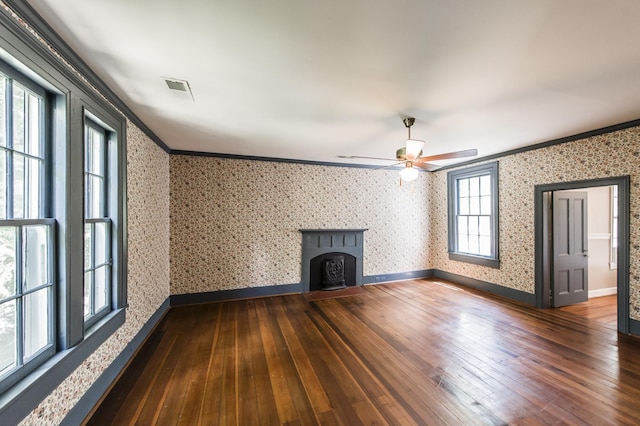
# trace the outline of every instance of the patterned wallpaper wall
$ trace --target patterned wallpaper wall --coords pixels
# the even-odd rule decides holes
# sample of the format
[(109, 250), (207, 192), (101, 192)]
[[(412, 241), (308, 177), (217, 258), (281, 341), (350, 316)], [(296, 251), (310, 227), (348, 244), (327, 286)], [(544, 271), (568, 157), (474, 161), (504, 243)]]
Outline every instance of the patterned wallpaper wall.
[(171, 294), (181, 294), (296, 283), (300, 282), (301, 268), (301, 228), (368, 228), (364, 235), (364, 276), (429, 269), (428, 231), (430, 218), (427, 198), (430, 176), (422, 172), (417, 180), (399, 187), (398, 171), (309, 165), (176, 155), (171, 156)]
[(630, 317), (640, 321), (640, 126), (626, 130), (500, 158), (499, 163), (500, 249), (501, 264), (500, 270), (449, 260), (447, 252), (447, 171), (433, 173), (431, 204), (431, 258), (434, 268), (534, 294), (534, 185), (631, 175), (630, 298)]
[(126, 313), (126, 322), (27, 417), (21, 423), (27, 425), (59, 424), (68, 412), (133, 338), (152, 315), (169, 296), (169, 156), (134, 125), (127, 122), (128, 250), (128, 298), (129, 306)]

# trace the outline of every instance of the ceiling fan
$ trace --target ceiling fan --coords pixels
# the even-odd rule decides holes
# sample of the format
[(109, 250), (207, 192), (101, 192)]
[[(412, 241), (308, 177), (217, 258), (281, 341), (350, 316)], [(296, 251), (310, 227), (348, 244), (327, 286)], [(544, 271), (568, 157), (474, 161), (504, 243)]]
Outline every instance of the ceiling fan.
[(423, 169), (427, 171), (434, 171), (443, 166), (430, 163), (434, 161), (459, 158), (472, 157), (477, 155), (477, 149), (472, 149), (446, 153), (422, 157), (422, 151), (425, 141), (414, 139), (411, 138), (411, 126), (415, 123), (415, 118), (411, 117), (405, 117), (403, 122), (408, 131), (408, 136), (405, 146), (397, 150), (396, 159), (358, 156), (338, 156), (341, 158), (352, 158), (369, 159), (389, 161), (395, 161), (396, 163), (381, 168), (392, 167), (404, 163), (404, 167), (400, 172), (401, 181), (411, 181), (418, 177), (418, 171), (415, 167)]

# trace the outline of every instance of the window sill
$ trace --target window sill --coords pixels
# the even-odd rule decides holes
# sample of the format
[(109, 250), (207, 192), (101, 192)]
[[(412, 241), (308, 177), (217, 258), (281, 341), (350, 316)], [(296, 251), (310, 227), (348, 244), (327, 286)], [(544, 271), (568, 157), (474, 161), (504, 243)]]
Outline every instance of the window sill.
[(0, 416), (6, 424), (17, 424), (40, 403), (125, 322), (125, 308), (114, 310), (90, 329), (80, 343), (72, 348), (59, 352), (0, 396)]
[(469, 263), (492, 268), (496, 269), (500, 269), (500, 263), (499, 259), (489, 258), (488, 257), (476, 256), (468, 254), (457, 253), (453, 252), (449, 252), (449, 259), (451, 260)]

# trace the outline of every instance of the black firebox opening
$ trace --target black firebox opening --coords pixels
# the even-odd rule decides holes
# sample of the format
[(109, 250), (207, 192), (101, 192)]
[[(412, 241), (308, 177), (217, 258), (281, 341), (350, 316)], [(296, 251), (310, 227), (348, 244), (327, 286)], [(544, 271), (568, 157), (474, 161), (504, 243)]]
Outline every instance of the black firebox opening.
[(334, 252), (330, 252), (314, 257), (310, 262), (310, 291), (325, 290), (333, 290), (356, 285), (356, 257), (346, 253)]

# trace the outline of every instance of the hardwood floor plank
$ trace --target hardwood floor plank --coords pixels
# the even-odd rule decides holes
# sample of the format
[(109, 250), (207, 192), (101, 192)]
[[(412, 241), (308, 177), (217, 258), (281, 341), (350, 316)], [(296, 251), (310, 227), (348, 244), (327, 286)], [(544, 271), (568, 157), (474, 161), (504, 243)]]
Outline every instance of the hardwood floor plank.
[[(392, 393), (395, 399), (401, 403), (407, 411), (413, 412), (413, 417), (421, 419), (429, 418), (447, 423), (461, 422), (457, 413), (452, 413), (451, 407), (445, 406), (439, 398), (443, 395), (436, 391), (438, 385), (423, 376), (414, 367), (403, 362), (396, 347), (380, 336), (374, 333), (349, 313), (336, 299), (314, 302), (325, 316), (325, 320), (339, 333), (342, 339), (352, 350), (356, 355), (364, 361), (370, 371), (379, 378)], [(420, 402), (425, 399), (430, 401), (429, 406)], [(457, 411), (459, 407), (455, 407), (452, 411)]]
[[(197, 423), (201, 404), (200, 400), (203, 393), (205, 381), (201, 379), (207, 375), (209, 355), (212, 341), (215, 336), (215, 330), (208, 327), (208, 316), (212, 314), (211, 307), (204, 305), (191, 307), (194, 314), (191, 323), (186, 326), (191, 327), (192, 333), (181, 334), (176, 344), (180, 347), (189, 347), (194, 349), (182, 353), (170, 382), (165, 391), (162, 411), (157, 413), (156, 420), (159, 424), (161, 418), (167, 424), (184, 424), (189, 425)], [(219, 306), (215, 306), (215, 312), (219, 311)]]
[(255, 382), (255, 375), (253, 353), (257, 348), (255, 336), (260, 331), (254, 329), (250, 320), (250, 316), (252, 309), (252, 302), (243, 302), (240, 306), (237, 323), (236, 355), (238, 359), (237, 368), (237, 401), (236, 401), (238, 424), (259, 424), (258, 397)]
[(215, 376), (214, 371), (215, 360), (217, 360), (217, 354), (215, 350), (219, 340), (222, 321), (223, 304), (205, 304), (207, 315), (203, 320), (207, 324), (211, 324), (211, 339), (206, 361), (206, 370), (205, 375), (201, 378), (202, 384), (202, 393), (194, 396), (193, 406), (197, 416), (194, 420), (194, 424), (202, 425), (207, 423), (207, 420), (212, 418), (211, 404), (206, 402), (213, 396), (215, 391), (212, 387), (211, 381)]
[[(358, 383), (354, 379), (347, 367), (315, 325), (306, 314), (311, 314), (311, 311), (299, 303), (287, 303), (280, 318), (283, 324), (288, 323), (291, 327), (287, 327), (290, 331), (294, 330), (305, 350), (297, 360), (293, 358), (297, 365), (303, 364), (302, 359), (306, 357), (309, 361), (309, 365), (316, 375), (323, 383), (322, 390), (327, 399), (316, 411), (324, 412), (328, 402), (330, 407), (345, 424), (360, 424), (361, 420), (353, 405), (367, 400), (367, 397)], [(368, 417), (376, 417), (379, 422), (383, 419), (382, 415), (373, 407)], [(294, 335), (289, 334), (288, 338), (293, 339)], [(305, 383), (305, 387), (309, 388), (309, 383)], [(310, 383), (315, 385), (315, 380)]]
[(380, 381), (353, 352), (335, 332), (328, 324), (316, 315), (310, 317), (310, 318), (336, 353), (343, 361), (354, 379), (361, 387), (368, 397), (375, 405), (388, 424), (399, 424), (406, 425), (417, 424), (415, 420), (411, 416), (393, 397), (387, 389)]
[[(236, 347), (235, 342), (236, 334), (236, 302), (223, 304), (220, 317), (220, 323), (210, 356), (209, 372), (202, 402), (201, 418), (204, 424), (236, 424), (236, 409), (235, 405), (236, 397), (235, 363)], [(187, 348), (179, 348), (184, 351)]]
[[(309, 424), (317, 424), (315, 417), (307, 415), (308, 409), (304, 405), (308, 404), (307, 397), (300, 385), (288, 350), (279, 328), (273, 306), (262, 300), (257, 304), (258, 318), (263, 338), (263, 346), (266, 357), (274, 399), (280, 424), (288, 424), (299, 421), (303, 416)], [(275, 298), (269, 302), (279, 303), (279, 298)]]
[[(255, 388), (256, 402), (255, 414), (258, 416), (257, 423), (252, 424), (278, 424), (278, 416), (275, 399), (270, 381), (269, 371), (266, 358), (263, 350), (264, 346), (263, 339), (260, 328), (256, 301), (248, 301), (249, 308), (248, 313), (248, 325), (253, 330), (245, 348), (241, 343), (241, 348), (250, 356), (253, 369), (253, 384)], [(244, 422), (241, 417), (241, 424), (250, 424)]]
[(542, 310), (439, 280), (412, 280), (363, 287), (362, 291), (341, 298), (305, 298), (302, 294), (172, 308), (91, 418), (88, 424), (189, 424), (250, 425), (459, 424), (512, 424), (535, 425), (560, 424), (640, 424), (640, 339), (618, 334), (610, 323), (612, 306), (599, 299), (594, 305)]

